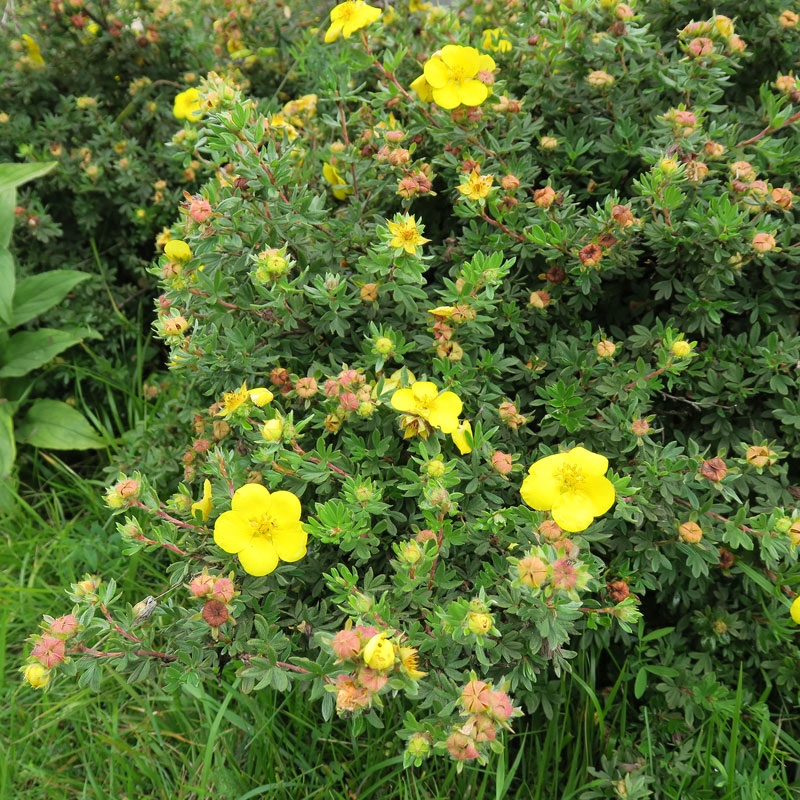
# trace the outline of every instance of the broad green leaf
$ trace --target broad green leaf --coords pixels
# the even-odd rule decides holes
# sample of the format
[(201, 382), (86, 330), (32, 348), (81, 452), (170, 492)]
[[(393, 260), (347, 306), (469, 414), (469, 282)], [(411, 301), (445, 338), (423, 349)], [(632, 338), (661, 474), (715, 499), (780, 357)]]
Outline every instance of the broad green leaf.
[(30, 163), (4, 163), (0, 164), (0, 192), (4, 192), (8, 189), (14, 188), (43, 175), (49, 172), (56, 166), (57, 162), (32, 162)]
[(64, 402), (43, 399), (35, 402), (17, 428), (16, 437), (18, 441), (41, 447), (55, 449), (88, 449), (102, 447), (103, 441), (81, 413)]
[(16, 449), (14, 440), (12, 415), (5, 407), (9, 405), (8, 403), (0, 403), (0, 480), (9, 476), (15, 459)]
[(67, 348), (79, 342), (82, 338), (74, 332), (43, 328), (33, 332), (25, 332), (17, 333), (9, 339), (5, 352), (5, 356), (0, 373), (0, 377), (19, 377), (46, 363)]
[[(60, 302), (75, 285), (89, 277), (89, 274), (73, 270), (54, 270), (21, 279), (14, 292), (12, 322), (12, 326), (20, 325), (34, 318)], [(0, 296), (3, 290), (0, 284)]]
[(13, 257), (7, 249), (3, 248), (0, 251), (0, 325), (11, 326), (12, 314), (12, 302), (15, 289), (15, 266)]
[(637, 673), (634, 684), (634, 696), (638, 699), (640, 699), (646, 690), (647, 686), (647, 671), (645, 667), (641, 666)]
[(12, 232), (15, 222), (14, 210), (16, 203), (16, 193), (15, 189), (11, 188), (0, 192), (0, 248), (7, 248), (10, 242)]

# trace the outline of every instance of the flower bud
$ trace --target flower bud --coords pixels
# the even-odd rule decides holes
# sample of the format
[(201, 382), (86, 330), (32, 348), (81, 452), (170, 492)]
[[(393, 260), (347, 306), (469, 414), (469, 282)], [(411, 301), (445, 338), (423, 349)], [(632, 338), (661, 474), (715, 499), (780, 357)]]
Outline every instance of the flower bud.
[(520, 560), (517, 565), (518, 576), (521, 583), (526, 586), (533, 588), (539, 588), (547, 580), (548, 574), (548, 566), (543, 560), (536, 556), (529, 556)]
[(486, 711), (490, 708), (491, 698), (491, 691), (488, 684), (479, 680), (472, 680), (463, 687), (461, 695), (461, 701), (465, 710), (470, 713), (480, 713)]
[(567, 557), (556, 560), (551, 564), (552, 572), (551, 583), (552, 587), (559, 590), (570, 591), (575, 587), (578, 581), (578, 576), (577, 571), (570, 558)]
[(48, 685), (50, 678), (50, 671), (38, 663), (31, 663), (24, 667), (23, 676), (26, 682), (32, 687), (37, 689), (44, 688)]
[(457, 731), (450, 735), (446, 741), (446, 747), (453, 758), (458, 761), (471, 760), (478, 757), (479, 753), (471, 739), (461, 732)]
[(713, 141), (709, 141), (705, 143), (704, 148), (705, 153), (711, 158), (720, 158), (724, 153), (726, 148), (723, 145)]
[(565, 534), (561, 527), (552, 519), (548, 519), (543, 521), (538, 527), (538, 532), (546, 539), (551, 542), (559, 541), (564, 538)]
[(49, 626), (49, 631), (52, 635), (57, 636), (69, 637), (77, 631), (78, 627), (78, 621), (73, 614), (69, 614), (55, 619)]
[(776, 246), (775, 238), (771, 234), (765, 233), (756, 233), (753, 237), (751, 245), (754, 250), (759, 253), (765, 253), (774, 250)]
[(512, 469), (512, 458), (511, 454), (495, 451), (491, 458), (491, 462), (493, 469), (501, 475), (504, 476), (508, 475)]
[(102, 582), (101, 578), (98, 576), (88, 575), (81, 581), (72, 585), (74, 595), (79, 598), (89, 597), (95, 594)]
[(514, 709), (509, 697), (505, 692), (496, 690), (490, 692), (490, 700), (489, 715), (493, 718), (499, 721), (506, 721), (513, 715)]
[(469, 631), (480, 637), (488, 634), (492, 627), (493, 623), (491, 615), (486, 613), (469, 612), (467, 619), (467, 626)]
[(501, 180), (501, 184), (502, 188), (506, 191), (513, 191), (519, 188), (520, 184), (519, 178), (515, 175), (511, 174), (506, 174)]
[(680, 539), (684, 542), (690, 544), (698, 544), (701, 540), (703, 535), (703, 531), (697, 523), (692, 521), (686, 521), (680, 525), (678, 530)]
[(204, 597), (211, 594), (216, 578), (213, 576), (206, 574), (202, 574), (195, 576), (189, 585), (190, 592), (196, 597)]
[(713, 53), (713, 44), (712, 40), (706, 37), (699, 37), (692, 40), (689, 44), (687, 49), (690, 54), (695, 57), (701, 57)]
[(388, 158), (389, 162), (394, 166), (396, 166), (407, 163), (410, 159), (410, 154), (408, 150), (404, 148), (395, 148), (389, 151)]
[(793, 204), (793, 194), (789, 188), (774, 188), (770, 195), (773, 202), (780, 207), (786, 210), (791, 208)]
[(549, 136), (544, 136), (540, 138), (539, 145), (542, 150), (550, 151), (556, 149), (559, 143), (557, 138)]
[(316, 380), (312, 377), (305, 377), (298, 380), (295, 386), (295, 390), (298, 396), (307, 399), (312, 397), (318, 392), (318, 386)]
[(279, 418), (274, 418), (276, 419), (267, 420), (261, 428), (261, 433), (262, 437), (265, 441), (274, 443), (280, 441), (283, 435), (284, 429), (283, 421)]
[(661, 171), (666, 175), (673, 174), (678, 168), (678, 162), (673, 158), (662, 158), (659, 162), (658, 166)]
[(437, 458), (428, 462), (425, 466), (425, 470), (430, 478), (440, 478), (444, 474), (446, 469), (445, 465), (441, 459)]
[(788, 94), (797, 88), (797, 80), (795, 76), (791, 75), (785, 75), (779, 74), (775, 81), (772, 85), (779, 91), (784, 94)]
[(679, 339), (672, 344), (671, 351), (674, 356), (680, 358), (684, 358), (690, 355), (692, 351), (692, 347), (689, 342), (682, 339)]
[(65, 659), (65, 643), (63, 639), (52, 636), (42, 636), (35, 644), (31, 652), (31, 657), (37, 661), (46, 668), (50, 669)]
[(381, 632), (372, 637), (367, 643), (364, 648), (363, 657), (365, 664), (372, 669), (379, 671), (388, 670), (394, 664), (395, 658), (395, 649), (393, 644), (386, 639), (386, 632)]
[(767, 466), (770, 466), (776, 462), (776, 453), (766, 446), (758, 446), (754, 445), (747, 448), (746, 455), (746, 460), (752, 465), (760, 469)]
[(529, 304), (535, 308), (540, 310), (543, 309), (550, 304), (551, 300), (549, 293), (545, 291), (535, 291), (531, 293), (529, 300)]
[(797, 13), (787, 9), (781, 12), (778, 19), (780, 25), (785, 28), (795, 28), (798, 24), (799, 18)]
[(338, 632), (333, 638), (331, 642), (331, 646), (338, 659), (343, 661), (353, 659), (357, 656), (361, 648), (361, 641), (357, 632), (351, 629), (346, 629)]
[(235, 594), (235, 587), (233, 582), (230, 578), (224, 577), (220, 577), (214, 582), (212, 590), (212, 597), (226, 604), (232, 600)]
[(631, 425), (631, 429), (634, 434), (638, 436), (642, 436), (646, 435), (651, 431), (649, 421), (645, 419), (634, 419)]
[(387, 337), (380, 337), (375, 340), (374, 346), (377, 352), (382, 355), (387, 355), (392, 352), (394, 346), (392, 340)]
[(612, 358), (616, 350), (616, 346), (611, 340), (602, 340), (596, 344), (596, 351), (599, 358)]
[(423, 554), (419, 543), (415, 540), (411, 540), (401, 544), (400, 549), (400, 556), (403, 561), (409, 564), (414, 564), (421, 560)]
[(166, 243), (164, 247), (164, 253), (170, 261), (183, 262), (189, 261), (192, 257), (192, 252), (189, 246), (185, 241), (175, 239)]
[(408, 741), (407, 746), (408, 753), (416, 759), (426, 758), (431, 753), (431, 738), (429, 734), (422, 732), (415, 732)]
[(550, 207), (556, 198), (556, 194), (552, 187), (546, 186), (545, 188), (534, 190), (534, 201), (537, 206), (545, 208)]
[(590, 85), (596, 88), (604, 88), (613, 85), (615, 78), (604, 70), (595, 70), (590, 72), (586, 79)]
[(437, 537), (435, 533), (430, 529), (423, 529), (418, 532), (415, 537), (416, 541), (422, 544), (428, 541), (436, 541)]

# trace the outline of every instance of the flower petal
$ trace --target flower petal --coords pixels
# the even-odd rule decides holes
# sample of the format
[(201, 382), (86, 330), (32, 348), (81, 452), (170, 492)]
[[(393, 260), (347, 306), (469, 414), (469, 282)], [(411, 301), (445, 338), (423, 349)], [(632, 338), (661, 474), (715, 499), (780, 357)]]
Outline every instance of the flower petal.
[(539, 511), (545, 511), (551, 509), (560, 496), (561, 483), (552, 472), (545, 470), (528, 476), (523, 481), (520, 491), (523, 500), (532, 508)]
[(429, 381), (417, 381), (411, 387), (414, 396), (417, 401), (426, 401), (431, 402), (435, 399), (439, 392), (438, 387), (433, 383)]
[(570, 462), (576, 465), (585, 476), (604, 476), (608, 469), (608, 459), (604, 456), (592, 452), (582, 447), (575, 447), (567, 453)]
[(253, 536), (253, 529), (247, 518), (237, 511), (226, 511), (217, 518), (214, 528), (214, 542), (222, 549), (229, 553), (236, 553), (248, 546)]
[(458, 418), (463, 408), (463, 404), (460, 398), (453, 392), (447, 391), (439, 395), (434, 402), (429, 414), (428, 419), (431, 425), (440, 429), (445, 433), (452, 433), (458, 430)]
[(568, 532), (581, 532), (590, 526), (594, 518), (593, 505), (589, 496), (582, 492), (563, 492), (558, 497), (552, 508), (552, 515), (555, 522), (564, 530)]
[(433, 87), (432, 92), (432, 96), (435, 103), (441, 107), (448, 110), (458, 107), (461, 103), (460, 94), (456, 83), (450, 82), (439, 88)]
[(459, 89), (461, 101), (464, 105), (471, 106), (477, 106), (484, 102), (488, 96), (488, 89), (484, 84), (477, 80), (472, 79), (462, 82)]
[(476, 48), (456, 45), (447, 45), (442, 48), (441, 55), (442, 61), (449, 67), (465, 77), (472, 77), (477, 74), (480, 68), (480, 56), (479, 52)]
[(231, 505), (232, 510), (239, 513), (249, 520), (259, 519), (270, 511), (270, 492), (261, 484), (250, 483), (239, 488), (234, 494)]
[(391, 403), (392, 407), (401, 412), (411, 413), (416, 406), (416, 402), (412, 390), (408, 388), (402, 388), (395, 391), (391, 397)]
[(434, 89), (443, 87), (451, 78), (451, 72), (439, 57), (432, 57), (423, 65), (423, 75), (429, 86)]
[(326, 32), (324, 39), (325, 43), (330, 43), (336, 40), (342, 31), (343, 25), (343, 21), (340, 19), (335, 19)]
[(274, 547), (280, 559), (287, 562), (293, 562), (298, 560), (306, 555), (307, 541), (307, 534), (300, 524), (294, 526), (280, 527), (273, 532), (272, 541)]
[(262, 576), (270, 573), (277, 567), (279, 559), (275, 548), (272, 543), (263, 537), (255, 537), (249, 546), (238, 553), (239, 560), (244, 570), (249, 574), (255, 576)]
[(269, 496), (269, 514), (275, 521), (278, 526), (291, 525), (299, 522), (301, 511), (301, 505), (298, 497), (292, 493), (287, 491), (276, 491)]
[[(484, 71), (493, 72), (496, 68), (496, 64), (493, 58), (488, 54), (481, 54), (479, 57), (479, 71)], [(502, 53), (507, 49), (511, 49), (510, 43), (508, 43), (508, 47), (504, 48), (501, 40), (500, 49)]]
[(593, 476), (588, 478), (584, 484), (583, 489), (592, 504), (594, 516), (601, 516), (611, 509), (616, 500), (616, 496), (614, 487), (610, 480), (604, 477), (597, 477)]
[(538, 474), (545, 471), (551, 472), (559, 468), (565, 464), (567, 460), (566, 453), (556, 453), (538, 460), (529, 468), (529, 475)]

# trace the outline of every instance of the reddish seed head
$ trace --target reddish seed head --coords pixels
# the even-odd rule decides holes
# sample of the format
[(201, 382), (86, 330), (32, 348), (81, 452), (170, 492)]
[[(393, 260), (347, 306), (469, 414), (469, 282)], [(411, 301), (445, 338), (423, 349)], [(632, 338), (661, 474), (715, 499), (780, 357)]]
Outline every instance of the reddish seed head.
[(459, 761), (470, 760), (478, 757), (479, 754), (474, 745), (473, 740), (462, 733), (457, 731), (450, 735), (446, 742), (447, 748), (453, 758)]
[(504, 476), (509, 474), (512, 469), (512, 458), (511, 454), (504, 453), (500, 451), (495, 451), (492, 456), (491, 460), (492, 466), (499, 474)]
[(724, 461), (719, 456), (705, 461), (701, 465), (700, 471), (703, 476), (714, 483), (721, 481), (727, 473), (727, 467)]
[(356, 410), (359, 406), (359, 400), (357, 396), (350, 392), (345, 392), (340, 395), (339, 400), (341, 407), (345, 410), (349, 411)]
[(555, 589), (570, 590), (577, 584), (577, 571), (568, 558), (561, 558), (552, 563), (552, 585)]
[(219, 627), (229, 619), (229, 613), (227, 608), (221, 601), (214, 599), (208, 599), (205, 604), (202, 611), (202, 618), (212, 627)]
[(513, 706), (510, 699), (506, 693), (501, 691), (492, 691), (490, 694), (489, 712), (492, 717), (501, 721), (509, 719), (513, 713)]

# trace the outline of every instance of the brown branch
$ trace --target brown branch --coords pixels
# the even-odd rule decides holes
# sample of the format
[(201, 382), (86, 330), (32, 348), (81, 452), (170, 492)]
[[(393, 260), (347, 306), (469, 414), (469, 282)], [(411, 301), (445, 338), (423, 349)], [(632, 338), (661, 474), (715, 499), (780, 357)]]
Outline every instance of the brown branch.
[(98, 605), (108, 621), (114, 628), (120, 634), (132, 641), (140, 643), (141, 639), (138, 638), (122, 629), (114, 620), (111, 616), (105, 604), (101, 603)]
[(514, 232), (509, 229), (502, 223), (494, 219), (487, 214), (485, 210), (482, 213), (482, 218), (491, 224), (499, 228), (508, 235), (521, 242), (526, 241), (525, 237)]
[(776, 128), (769, 126), (765, 128), (755, 136), (736, 145), (737, 148), (752, 144), (768, 134), (781, 129), (791, 124), (800, 119), (800, 110), (798, 112), (785, 121), (785, 122)]
[(637, 384), (639, 380), (645, 380), (645, 381), (662, 373), (665, 371), (668, 365), (667, 365), (645, 376), (638, 378), (624, 387), (625, 390), (628, 390), (632, 388)]

